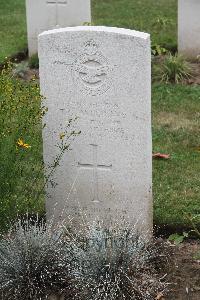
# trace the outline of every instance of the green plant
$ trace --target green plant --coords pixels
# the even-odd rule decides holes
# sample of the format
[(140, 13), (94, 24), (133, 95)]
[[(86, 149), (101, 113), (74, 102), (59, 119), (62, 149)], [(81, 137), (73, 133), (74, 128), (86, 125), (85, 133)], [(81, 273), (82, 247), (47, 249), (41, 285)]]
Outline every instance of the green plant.
[[(190, 223), (192, 225), (192, 229), (189, 232), (189, 234), (191, 234), (199, 239), (200, 239), (200, 227), (196, 224), (200, 222), (200, 214), (195, 215), (184, 213), (185, 217)], [(198, 251), (194, 254), (193, 258), (196, 260), (200, 260), (200, 251)]]
[[(43, 209), (43, 191), (41, 191), (43, 183), (43, 170), (42, 147), (42, 138), (41, 134), (42, 125), (41, 121), (42, 117), (45, 112), (45, 107), (41, 108), (41, 98), (39, 87), (35, 79), (29, 84), (25, 84), (20, 80), (15, 78), (12, 71), (12, 66), (8, 61), (7, 68), (3, 69), (0, 75), (0, 155), (1, 159), (0, 172), (0, 215), (1, 213), (0, 226), (1, 230), (7, 227), (10, 221), (14, 219), (19, 214), (32, 211), (41, 212)], [(41, 190), (39, 197), (30, 199)]]
[(167, 49), (157, 44), (156, 44), (152, 46), (152, 50), (151, 51), (154, 56), (159, 55), (164, 55), (169, 51)]
[(28, 63), (29, 67), (33, 69), (33, 68), (38, 69), (39, 67), (39, 61), (38, 54), (34, 54), (36, 55), (31, 56), (29, 59)]
[(161, 80), (166, 83), (172, 82), (173, 83), (179, 83), (186, 79), (189, 79), (191, 76), (191, 71), (192, 71), (189, 65), (182, 56), (177, 54), (173, 55), (170, 52), (165, 58), (161, 67), (162, 74), (162, 78)]
[(74, 131), (76, 130), (70, 131), (71, 123), (77, 120), (77, 117), (73, 119), (69, 119), (66, 125), (60, 133), (59, 136), (59, 141), (56, 146), (59, 150), (59, 152), (55, 157), (53, 161), (48, 167), (46, 171), (46, 176), (45, 180), (46, 184), (50, 183), (53, 184), (53, 182), (51, 180), (51, 178), (54, 172), (59, 165), (62, 158), (64, 154), (68, 149), (69, 151), (71, 141), (78, 135), (81, 134), (81, 131)]
[(45, 186), (49, 183), (51, 176), (60, 162), (63, 155), (69, 148), (71, 140), (81, 132), (70, 131), (71, 123), (75, 120), (69, 120), (63, 131), (58, 138), (57, 146), (60, 152), (55, 157), (54, 161), (46, 170), (46, 177), (44, 174), (44, 167), (42, 155), (42, 118), (48, 111), (46, 107), (41, 105), (41, 101), (45, 102), (45, 100), (40, 94), (40, 90), (37, 82), (33, 79), (31, 83), (25, 83), (20, 80), (15, 78), (12, 71), (12, 64), (8, 63), (7, 68), (3, 68), (0, 78), (0, 155), (1, 159), (0, 172), (0, 215), (1, 213), (0, 226), (1, 230), (6, 229), (15, 218), (26, 213), (38, 213), (42, 214), (44, 211), (44, 200)]
[(157, 17), (153, 23), (153, 26), (160, 30), (161, 29), (166, 29), (168, 25), (171, 25), (172, 24), (172, 20), (165, 17), (160, 16), (158, 17)]
[(189, 234), (185, 232), (184, 231), (182, 235), (175, 233), (176, 234), (171, 234), (168, 239), (169, 241), (175, 243), (173, 244), (178, 245), (182, 243), (189, 235)]
[(63, 289), (65, 289), (66, 296), (71, 298), (74, 292), (74, 278), (72, 278), (71, 267), (74, 256), (70, 255), (72, 251), (71, 244), (66, 242), (63, 236), (61, 228), (57, 228), (55, 232), (51, 226), (46, 226), (43, 221), (39, 225), (35, 223), (32, 226), (30, 221), (19, 221), (6, 237), (3, 237), (0, 241), (0, 296), (2, 300), (40, 300), (47, 299), (50, 294), (62, 294)]
[(185, 217), (189, 222), (192, 226), (192, 230), (190, 230), (190, 233), (194, 233), (200, 240), (200, 230), (196, 224), (197, 224), (197, 220), (199, 224), (200, 220), (200, 214), (195, 215), (184, 213)]
[(190, 222), (188, 223), (193, 227), (187, 232), (183, 232), (183, 234), (181, 234), (175, 233), (170, 235), (168, 239), (169, 241), (175, 243), (173, 244), (177, 245), (181, 244), (184, 240), (190, 236), (194, 236), (200, 239), (200, 231), (197, 225), (197, 221), (198, 223), (200, 219), (200, 215), (195, 215), (188, 214), (183, 212), (185, 219)]

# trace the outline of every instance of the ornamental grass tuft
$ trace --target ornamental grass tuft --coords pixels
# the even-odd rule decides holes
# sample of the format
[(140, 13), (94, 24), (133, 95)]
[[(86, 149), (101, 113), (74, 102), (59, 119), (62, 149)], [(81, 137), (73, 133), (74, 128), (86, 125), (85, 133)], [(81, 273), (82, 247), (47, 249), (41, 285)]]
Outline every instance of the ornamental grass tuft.
[(82, 271), (82, 275), (78, 284), (83, 288), (76, 287), (80, 290), (85, 292), (80, 299), (93, 300), (145, 300), (154, 300), (159, 293), (164, 293), (167, 289), (168, 285), (163, 278), (163, 271), (169, 263), (169, 246), (163, 242), (155, 241), (149, 238), (149, 235), (140, 236), (135, 228), (130, 229), (130, 225), (125, 224), (123, 228), (116, 226), (107, 229), (102, 226), (96, 224), (88, 225), (87, 231), (85, 228), (82, 234), (79, 232), (75, 239), (79, 249), (84, 250), (76, 260), (80, 260), (79, 267)]
[(43, 300), (48, 299), (52, 295), (60, 296), (64, 299), (79, 300), (154, 300), (160, 293), (164, 294), (167, 289), (166, 276), (162, 276), (167, 264), (169, 256), (166, 244), (154, 241), (148, 236), (140, 236), (135, 228), (130, 229), (130, 226), (124, 226), (120, 228), (117, 226), (106, 228), (99, 224), (87, 224), (84, 228), (76, 230), (64, 227), (64, 225), (55, 228), (42, 222), (38, 223), (33, 223), (30, 221), (19, 221), (7, 236), (1, 238), (0, 243), (0, 296), (2, 300)]
[(62, 293), (65, 287), (66, 296), (71, 297), (74, 289), (74, 283), (72, 279), (72, 275), (70, 268), (72, 264), (71, 259), (72, 259), (70, 245), (69, 243), (65, 243), (65, 239), (62, 236), (62, 230), (58, 228), (56, 232), (42, 222), (38, 225), (34, 224), (31, 225), (31, 221), (27, 221), (25, 222), (19, 221), (6, 237), (2, 238), (0, 241), (0, 299), (5, 300), (39, 300), (48, 299), (49, 295)]
[(173, 55), (170, 52), (165, 58), (162, 67), (162, 81), (166, 83), (170, 83), (168, 82), (175, 83), (180, 83), (188, 79), (192, 76), (192, 72), (191, 68), (189, 64), (184, 58), (183, 56), (177, 54)]

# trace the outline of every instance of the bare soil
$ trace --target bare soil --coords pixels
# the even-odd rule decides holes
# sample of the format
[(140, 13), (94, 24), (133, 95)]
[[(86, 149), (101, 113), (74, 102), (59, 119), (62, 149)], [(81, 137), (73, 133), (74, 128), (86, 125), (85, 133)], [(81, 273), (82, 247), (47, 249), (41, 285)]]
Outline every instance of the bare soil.
[(189, 79), (188, 79), (186, 83), (189, 84), (193, 84), (200, 85), (200, 63), (198, 62), (192, 62), (194, 63), (190, 63), (190, 65), (192, 72), (192, 77)]
[(26, 69), (21, 72), (17, 74), (16, 75), (16, 76), (25, 81), (31, 81), (34, 77), (34, 79), (39, 80), (39, 70), (37, 69), (32, 69), (28, 68)]
[(175, 248), (175, 266), (170, 275), (171, 289), (170, 287), (171, 292), (165, 298), (161, 298), (161, 300), (200, 300), (200, 241), (189, 241), (191, 242), (186, 242), (180, 245)]

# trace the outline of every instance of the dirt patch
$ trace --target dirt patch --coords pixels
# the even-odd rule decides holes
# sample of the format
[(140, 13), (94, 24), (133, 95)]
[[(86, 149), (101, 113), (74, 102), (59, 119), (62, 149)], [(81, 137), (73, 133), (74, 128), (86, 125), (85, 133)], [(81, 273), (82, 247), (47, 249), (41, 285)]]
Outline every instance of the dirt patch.
[(38, 80), (39, 80), (39, 70), (37, 69), (28, 69), (28, 71), (24, 73), (24, 78), (22, 78), (26, 81), (29, 81), (33, 79), (34, 78)]
[(189, 63), (190, 66), (192, 71), (192, 78), (188, 79), (186, 83), (189, 84), (195, 84), (200, 85), (200, 64), (199, 62), (195, 62), (193, 63)]
[[(184, 243), (176, 247), (175, 252), (175, 259), (176, 265), (172, 271), (170, 277), (170, 281), (172, 284), (171, 288), (171, 292), (163, 300), (200, 300), (200, 241), (192, 241), (190, 242)], [(197, 258), (197, 253), (199, 254)]]
[(39, 80), (39, 70), (37, 69), (29, 68), (28, 63), (28, 61), (24, 61), (17, 65), (16, 66), (13, 70), (13, 73), (16, 77), (21, 79), (25, 81), (31, 81), (34, 77), (34, 79)]

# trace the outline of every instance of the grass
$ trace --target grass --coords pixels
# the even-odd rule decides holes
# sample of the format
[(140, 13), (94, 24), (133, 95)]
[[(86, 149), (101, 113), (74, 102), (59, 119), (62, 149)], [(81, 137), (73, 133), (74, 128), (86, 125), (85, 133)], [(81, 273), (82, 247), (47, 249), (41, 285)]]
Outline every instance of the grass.
[(93, 15), (93, 20), (95, 25), (101, 25), (121, 27), (133, 29), (141, 31), (145, 31), (151, 34), (152, 44), (158, 44), (170, 49), (176, 47), (177, 43), (177, 0), (160, 0), (158, 1), (152, 0), (94, 0), (92, 1)]
[[(153, 0), (92, 0), (92, 9), (93, 23), (96, 25), (104, 25), (129, 28), (149, 32), (152, 36), (152, 44), (158, 44), (170, 49), (176, 48), (176, 44), (177, 36), (176, 32), (177, 22), (177, 0), (167, 0), (169, 1), (161, 0), (157, 1)], [(13, 55), (27, 47), (26, 28), (25, 5), (25, 0), (0, 0), (0, 41), (4, 41), (0, 43), (0, 63), (4, 62), (4, 57)]]
[(22, 50), (27, 47), (26, 36), (26, 31), (25, 8), (25, 0), (0, 0), (0, 25), (1, 23), (0, 30), (0, 63), (2, 63), (6, 56), (11, 56)]
[[(197, 150), (200, 146), (200, 138), (199, 134), (200, 122), (200, 91), (199, 87), (182, 85), (162, 84), (155, 83), (153, 86), (153, 148), (154, 152), (168, 153), (172, 156), (170, 160), (154, 160), (153, 180), (154, 202), (154, 218), (155, 224), (162, 226), (166, 224), (172, 228), (190, 225), (184, 216), (184, 213), (195, 215), (200, 214), (200, 209), (199, 205), (200, 197), (199, 193), (200, 181), (200, 154)], [(2, 108), (0, 112), (1, 128), (6, 125), (10, 133), (10, 128), (15, 127), (13, 135), (2, 136), (0, 143), (1, 170), (0, 175), (0, 204), (0, 213), (4, 216), (1, 220), (0, 225), (4, 227), (7, 221), (7, 217), (14, 218), (16, 211), (16, 206), (21, 213), (25, 213), (27, 209), (41, 213), (45, 212), (40, 198), (38, 202), (30, 196), (33, 192), (37, 194), (37, 190), (42, 184), (42, 177), (36, 179), (36, 185), (32, 184), (39, 171), (42, 160), (41, 151), (42, 140), (41, 139), (41, 131), (29, 118), (33, 113), (38, 111), (38, 101), (35, 101), (35, 91), (25, 85), (23, 94), (25, 94), (24, 98), (20, 97), (23, 84), (15, 89), (15, 83), (8, 81), (8, 84), (2, 83), (2, 86), (6, 86), (6, 92), (9, 93), (11, 87), (16, 93), (11, 97), (12, 103), (18, 99), (22, 99), (22, 105), (18, 106), (16, 114), (18, 115), (17, 122), (13, 120), (14, 124), (13, 127)], [(16, 141), (22, 135), (26, 142), (31, 144), (31, 149), (19, 151), (15, 150)], [(30, 105), (25, 104), (29, 101), (30, 95), (32, 95)], [(14, 109), (14, 104), (10, 107), (8, 103), (9, 110)], [(30, 122), (30, 125), (26, 131), (27, 122)], [(0, 97), (5, 96), (5, 92), (1, 93)], [(21, 123), (25, 126), (21, 128)]]
[(153, 89), (153, 144), (154, 152), (170, 153), (171, 159), (167, 161), (158, 160), (154, 162), (154, 171), (153, 175), (154, 191), (154, 219), (156, 224), (160, 225), (167, 224), (170, 226), (180, 226), (189, 225), (185, 218), (184, 214), (187, 213), (195, 215), (200, 214), (200, 196), (199, 192), (200, 182), (200, 153), (196, 150), (200, 145), (200, 138), (199, 134), (200, 122), (200, 88), (193, 86), (154, 84)]

